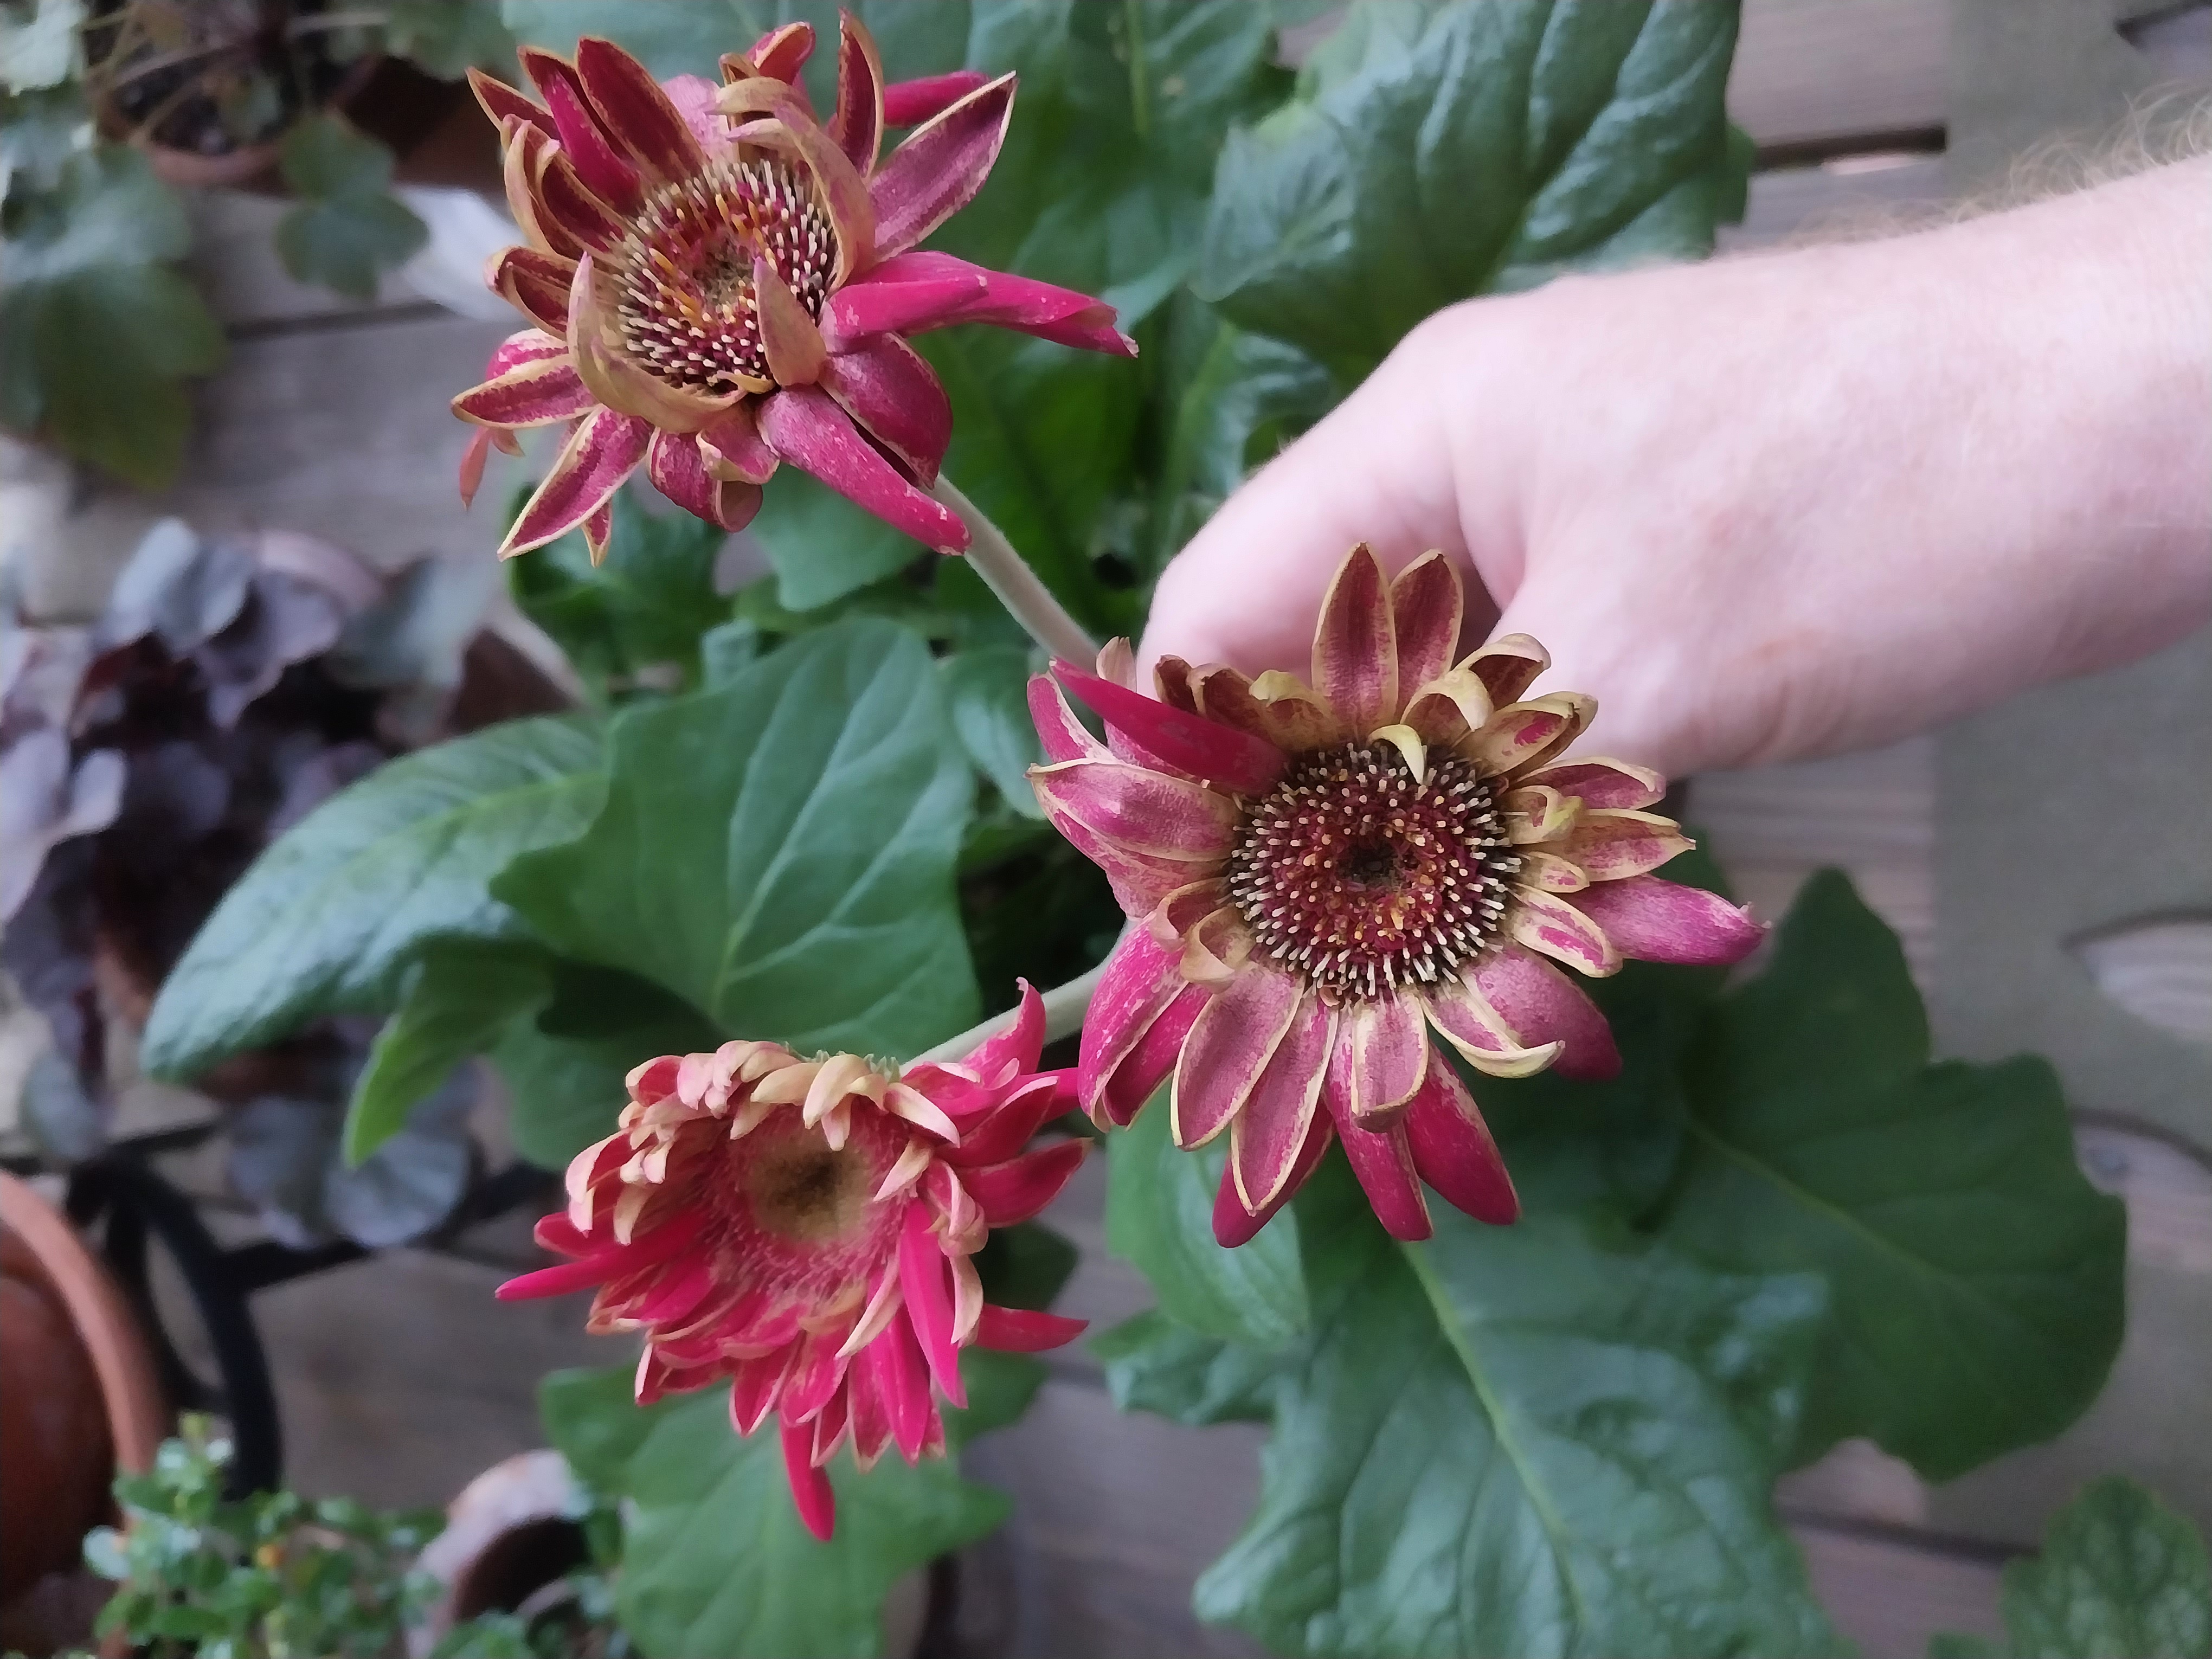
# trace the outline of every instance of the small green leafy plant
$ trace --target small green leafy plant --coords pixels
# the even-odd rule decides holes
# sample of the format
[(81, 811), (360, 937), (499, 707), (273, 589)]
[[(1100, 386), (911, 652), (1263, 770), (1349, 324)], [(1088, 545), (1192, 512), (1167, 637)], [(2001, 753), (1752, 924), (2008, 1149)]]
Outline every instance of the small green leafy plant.
[[(97, 1528), (84, 1540), (87, 1565), (118, 1587), (98, 1619), (99, 1634), (122, 1637), (143, 1655), (222, 1659), (379, 1659), (400, 1654), (438, 1587), (414, 1560), (444, 1524), (438, 1512), (380, 1512), (347, 1498), (306, 1499), (289, 1492), (226, 1497), (223, 1481), (232, 1450), (204, 1419), (186, 1418), (180, 1437), (164, 1442), (149, 1474), (118, 1478), (114, 1492), (125, 1516), (123, 1528)], [(537, 1659), (537, 1655), (576, 1651), (558, 1632), (536, 1631), (519, 1614), (494, 1613), (457, 1627), (437, 1644), (436, 1659)], [(584, 1618), (611, 1627), (603, 1583), (593, 1579), (577, 1592)], [(625, 1650), (602, 1631), (593, 1652), (611, 1655)]]

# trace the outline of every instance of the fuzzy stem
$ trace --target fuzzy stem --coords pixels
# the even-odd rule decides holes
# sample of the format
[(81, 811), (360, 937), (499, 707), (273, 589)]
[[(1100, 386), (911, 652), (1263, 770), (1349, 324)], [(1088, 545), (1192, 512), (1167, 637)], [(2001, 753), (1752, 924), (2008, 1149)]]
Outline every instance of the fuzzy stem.
[[(1081, 976), (1042, 993), (1048, 1043), (1080, 1031), (1092, 996), (1103, 975), (1106, 964), (1103, 962)], [(989, 1018), (959, 1035), (916, 1056), (913, 1064), (940, 1062), (962, 1059), (985, 1040), (1012, 1026), (1018, 1010), (1009, 1010)]]
[(972, 534), (967, 560), (1012, 615), (1050, 656), (1088, 671), (1097, 659), (1098, 647), (1064, 609), (998, 527), (942, 473), (932, 490), (935, 499), (960, 516)]

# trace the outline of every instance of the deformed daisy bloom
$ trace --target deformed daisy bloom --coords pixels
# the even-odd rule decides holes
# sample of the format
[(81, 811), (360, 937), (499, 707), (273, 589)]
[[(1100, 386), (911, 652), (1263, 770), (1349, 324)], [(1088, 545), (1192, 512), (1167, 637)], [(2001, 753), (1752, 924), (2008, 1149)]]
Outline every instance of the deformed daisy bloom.
[(805, 1060), (774, 1043), (734, 1041), (711, 1053), (658, 1058), (634, 1070), (617, 1133), (579, 1154), (568, 1169), (568, 1208), (538, 1223), (538, 1243), (574, 1260), (507, 1281), (502, 1300), (597, 1288), (586, 1328), (644, 1334), (635, 1393), (640, 1403), (728, 1380), (732, 1425), (742, 1436), (777, 1418), (788, 1479), (801, 1519), (818, 1538), (831, 1536), (835, 1500), (823, 1466), (848, 1441), (864, 1470), (892, 1445), (910, 1462), (945, 1448), (938, 1399), (965, 1406), (957, 1356), (964, 1345), (1031, 1352), (1071, 1340), (1083, 1322), (986, 1304), (972, 1258), (993, 1229), (1029, 1218), (1056, 1196), (1085, 1155), (1080, 1138), (1027, 1145), (1041, 1123), (1074, 1104), (1063, 1074), (1034, 1071), (1043, 1037), (1042, 1004), (1027, 987), (1018, 1024), (957, 1062), (893, 1068), (848, 1054)]
[(1510, 1222), (1518, 1200), (1473, 1098), (1427, 1035), (1435, 1030), (1478, 1072), (1519, 1077), (1556, 1061), (1565, 1075), (1607, 1077), (1620, 1063), (1604, 1017), (1555, 963), (1606, 976), (1628, 956), (1676, 963), (1732, 963), (1757, 945), (1764, 927), (1717, 896), (1649, 873), (1692, 843), (1674, 822), (1648, 811), (1665, 793), (1657, 775), (1614, 759), (1560, 757), (1593, 717), (1594, 700), (1571, 692), (1523, 697), (1549, 659), (1533, 639), (1510, 635), (1452, 664), (1463, 610), (1459, 577), (1439, 553), (1427, 554), (1392, 582), (1364, 545), (1340, 567), (1319, 615), (1308, 682), (1163, 659), (1157, 701), (1132, 689), (1127, 645), (1109, 647), (1095, 676), (1059, 664), (1057, 677), (1106, 721), (1109, 744), (1096, 743), (1048, 678), (1031, 681), (1030, 703), (1049, 762), (1029, 775), (1052, 822), (1108, 875), (1133, 924), (1111, 956), (1085, 1022), (1078, 1097), (1095, 1118), (1124, 1125), (1170, 1073), (1173, 1134), (1185, 1148), (1230, 1135), (1215, 1230), (1227, 1244), (1249, 1238), (1340, 1140), (1379, 1218), (1400, 1238), (1429, 1236), (1424, 1183), (1478, 1219)]
[[(1089, 296), (916, 247), (975, 196), (997, 158), (1014, 101), (1014, 77), (958, 73), (887, 86), (869, 33), (848, 14), (841, 29), (836, 107), (825, 126), (813, 113), (798, 73), (815, 45), (810, 24), (787, 24), (722, 60), (726, 85), (681, 76), (662, 83), (609, 40), (581, 39), (572, 60), (526, 46), (519, 57), (545, 103), (472, 70), (477, 96), (502, 132), (507, 199), (526, 240), (491, 262), (489, 282), (533, 324), (493, 355), (485, 381), (453, 399), (454, 412), (481, 428), (462, 464), (463, 495), (472, 495), (492, 443), (513, 452), (518, 428), (568, 423), (568, 441), (501, 545), (509, 556), (581, 526), (599, 555), (612, 491), (641, 466), (661, 493), (703, 520), (734, 530), (749, 520), (779, 463), (791, 462), (931, 548), (957, 553), (969, 542), (964, 522), (929, 494), (951, 436), (951, 409), (942, 386), (905, 337), (951, 323), (987, 322), (1080, 348), (1133, 356), (1108, 305)], [(915, 127), (888, 156), (881, 153), (887, 128)]]

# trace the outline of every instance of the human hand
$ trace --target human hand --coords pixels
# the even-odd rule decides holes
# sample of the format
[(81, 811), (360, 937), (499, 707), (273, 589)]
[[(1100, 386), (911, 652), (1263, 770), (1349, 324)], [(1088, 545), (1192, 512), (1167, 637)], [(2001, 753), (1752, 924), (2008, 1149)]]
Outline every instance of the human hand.
[(1393, 572), (1436, 546), (1474, 575), (1466, 647), (1489, 633), (1528, 632), (1551, 649), (1555, 667), (1539, 686), (1594, 692), (1601, 708), (1588, 747), (1682, 775), (1834, 752), (1897, 738), (2036, 684), (2126, 661), (2181, 636), (2212, 606), (2212, 299), (2191, 257), (2212, 227), (2212, 163), (2195, 161), (2018, 211), (1910, 236), (1577, 281), (1452, 307), (1416, 330), (1361, 387), (1229, 501), (1164, 574), (1141, 654), (1303, 671), (1319, 597), (1346, 548), (1365, 540)]

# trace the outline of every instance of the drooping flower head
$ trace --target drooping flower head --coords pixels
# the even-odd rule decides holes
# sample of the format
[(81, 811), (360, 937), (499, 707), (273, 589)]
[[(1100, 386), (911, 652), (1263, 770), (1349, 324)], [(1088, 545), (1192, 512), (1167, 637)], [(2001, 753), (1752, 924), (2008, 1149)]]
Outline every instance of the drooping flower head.
[[(816, 118), (799, 74), (815, 44), (811, 24), (786, 24), (722, 61), (723, 87), (687, 75), (658, 84), (638, 62), (604, 39), (580, 40), (573, 60), (529, 47), (520, 57), (545, 104), (471, 70), (477, 96), (502, 132), (507, 198), (526, 240), (493, 260), (489, 282), (533, 324), (494, 352), (484, 382), (453, 399), (455, 413), (481, 428), (462, 463), (463, 496), (472, 496), (492, 443), (514, 453), (517, 428), (569, 422), (569, 440), (501, 547), (509, 556), (583, 526), (596, 558), (605, 547), (609, 497), (641, 465), (664, 495), (703, 520), (735, 530), (750, 520), (775, 467), (788, 460), (928, 546), (954, 553), (969, 544), (964, 523), (929, 494), (951, 434), (951, 407), (939, 380), (903, 337), (955, 322), (988, 322), (1081, 348), (1133, 356), (1109, 307), (1093, 298), (915, 247), (979, 191), (997, 157), (1013, 106), (1014, 79), (962, 72), (886, 86), (873, 40), (848, 13), (842, 17), (836, 106), (826, 126)], [(887, 127), (916, 128), (887, 157), (880, 152)]]
[(1609, 758), (1560, 758), (1594, 715), (1595, 700), (1571, 692), (1523, 697), (1549, 658), (1528, 636), (1510, 635), (1452, 664), (1463, 611), (1459, 577), (1439, 553), (1428, 553), (1392, 582), (1364, 545), (1339, 567), (1316, 624), (1310, 684), (1282, 671), (1259, 676), (1163, 659), (1157, 700), (1133, 690), (1127, 645), (1109, 647), (1095, 676), (1059, 664), (1058, 678), (1103, 718), (1109, 742), (1095, 742), (1049, 678), (1031, 681), (1030, 703), (1049, 763), (1030, 772), (1040, 802), (1061, 833), (1105, 871), (1133, 924), (1110, 957), (1084, 1029), (1078, 1097), (1095, 1118), (1124, 1125), (1170, 1073), (1173, 1133), (1185, 1148), (1230, 1135), (1214, 1227), (1224, 1244), (1251, 1237), (1340, 1140), (1379, 1218), (1399, 1238), (1429, 1236), (1424, 1182), (1467, 1213), (1498, 1224), (1515, 1218), (1518, 1200), (1474, 1099), (1427, 1035), (1433, 1028), (1478, 1072), (1518, 1077), (1556, 1061), (1563, 1075), (1608, 1077), (1620, 1063), (1602, 1013), (1554, 963), (1605, 976), (1630, 956), (1676, 963), (1732, 963), (1757, 945), (1764, 927), (1720, 898), (1649, 873), (1692, 843), (1673, 821), (1649, 811), (1665, 793), (1656, 773)]
[(835, 1498), (823, 1467), (847, 1442), (864, 1469), (893, 1445), (910, 1463), (945, 1447), (938, 1399), (965, 1406), (957, 1353), (967, 1344), (1027, 1352), (1059, 1346), (1083, 1329), (1081, 1321), (987, 1304), (972, 1258), (993, 1229), (1030, 1218), (1060, 1193), (1088, 1144), (1079, 1138), (1027, 1146), (1040, 1123), (1074, 1104), (1065, 1075), (1035, 1071), (1044, 1034), (1042, 1001), (1027, 987), (1017, 1023), (958, 1062), (894, 1068), (848, 1054), (805, 1060), (772, 1042), (731, 1042), (713, 1053), (659, 1057), (632, 1071), (617, 1132), (578, 1155), (568, 1170), (568, 1208), (538, 1223), (538, 1241), (573, 1260), (507, 1282), (502, 1300), (598, 1288), (586, 1328), (644, 1334), (635, 1391), (639, 1403), (728, 1380), (732, 1426), (743, 1436), (775, 1416), (799, 1513), (818, 1538), (831, 1535)]

